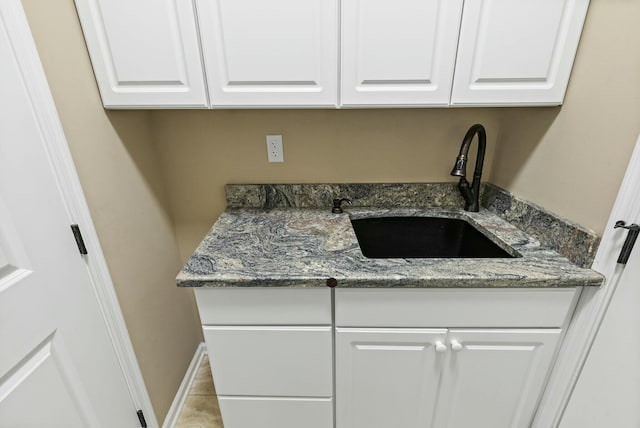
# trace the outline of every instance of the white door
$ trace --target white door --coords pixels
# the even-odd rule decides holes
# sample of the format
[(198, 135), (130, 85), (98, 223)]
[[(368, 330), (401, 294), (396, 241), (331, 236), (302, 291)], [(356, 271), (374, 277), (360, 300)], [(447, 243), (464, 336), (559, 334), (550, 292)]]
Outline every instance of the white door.
[(617, 262), (628, 234), (626, 230), (614, 227), (620, 219), (628, 224), (640, 224), (640, 136), (638, 138), (615, 202), (604, 230), (592, 268), (603, 274), (606, 279), (600, 287), (587, 287), (583, 289), (539, 407), (532, 428), (598, 428), (602, 427), (637, 428), (640, 424), (640, 346), (640, 239), (636, 242), (626, 266)]
[(414, 428), (427, 428), (431, 427), (446, 349), (444, 345), (447, 329), (366, 329), (336, 328), (336, 428), (387, 428), (391, 427)]
[(338, 0), (197, 0), (199, 22), (212, 107), (276, 107), (299, 106), (335, 107), (337, 103), (338, 51)]
[(346, 106), (445, 106), (449, 104), (463, 0), (342, 0), (341, 44), (342, 48), (342, 74), (341, 105)]
[[(31, 83), (25, 79), (14, 52), (12, 41), (6, 23), (22, 18), (24, 27), (28, 29), (20, 4), (3, 0), (0, 4), (0, 199), (0, 426), (10, 428), (139, 427), (135, 407), (116, 355), (82, 257), (71, 233), (69, 215), (59, 189), (43, 137), (50, 130), (40, 127), (37, 112), (50, 106), (35, 105), (25, 87)], [(29, 67), (41, 67), (33, 62)]]
[(562, 104), (587, 10), (590, 0), (465, 0), (452, 93), (452, 105), (557, 105)]
[[(640, 248), (635, 248), (622, 276), (574, 391), (561, 423), (560, 428), (597, 428), (602, 427), (635, 428), (640, 426), (640, 353)], [(640, 222), (640, 218), (636, 220), (636, 224)]]
[(198, 36), (195, 8), (191, 0), (76, 0), (76, 5), (91, 58), (104, 106), (110, 108), (187, 107), (208, 107), (203, 67)]
[[(636, 428), (640, 426), (640, 350), (640, 240), (638, 240), (626, 266), (619, 265), (615, 268), (622, 272), (611, 301), (560, 424), (560, 428), (597, 428), (601, 427)], [(640, 225), (640, 212), (627, 218), (616, 218)], [(623, 230), (618, 230), (616, 239), (623, 240), (627, 233)], [(612, 248), (616, 256), (621, 249), (622, 241)], [(609, 287), (616, 279), (613, 275), (608, 277)], [(637, 199), (637, 190), (628, 196)]]
[(449, 333), (449, 347), (451, 351), (444, 369), (436, 422), (436, 428), (528, 428), (541, 393), (557, 346), (561, 331), (557, 329), (546, 329), (462, 330), (452, 329)]

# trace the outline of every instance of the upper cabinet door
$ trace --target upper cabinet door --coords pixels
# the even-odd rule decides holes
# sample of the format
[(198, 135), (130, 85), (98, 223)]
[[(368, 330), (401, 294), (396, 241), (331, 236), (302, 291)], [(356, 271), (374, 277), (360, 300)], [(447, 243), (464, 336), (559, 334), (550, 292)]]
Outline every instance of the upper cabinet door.
[(335, 107), (337, 103), (337, 81), (338, 9), (336, 0), (197, 0), (202, 42), (212, 107), (287, 107), (291, 106), (318, 107)]
[(449, 104), (463, 0), (342, 0), (342, 105), (347, 106), (423, 106), (428, 105), (445, 106)]
[(75, 0), (104, 106), (112, 108), (195, 107), (204, 107), (208, 105), (194, 8), (191, 0)]
[(452, 96), (452, 105), (557, 105), (562, 104), (588, 6), (590, 0), (465, 0)]

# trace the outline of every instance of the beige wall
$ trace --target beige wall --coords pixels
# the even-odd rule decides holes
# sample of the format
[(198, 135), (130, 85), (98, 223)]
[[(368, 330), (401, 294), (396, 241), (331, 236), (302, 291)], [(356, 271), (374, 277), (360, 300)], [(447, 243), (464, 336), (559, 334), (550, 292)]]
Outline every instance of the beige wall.
[(158, 419), (163, 420), (201, 337), (189, 290), (178, 289), (173, 280), (181, 265), (155, 149), (151, 141), (150, 116), (149, 112), (105, 112), (100, 100), (72, 0), (58, 1), (24, 0), (25, 8), (91, 212), (110, 270), (125, 319)]
[(640, 131), (640, 34), (640, 2), (629, 0), (592, 0), (564, 105), (560, 108), (505, 109), (491, 178), (492, 182), (601, 234), (605, 226), (632, 151)]
[[(154, 137), (164, 174), (177, 235), (183, 259), (187, 258), (224, 208), (224, 183), (363, 182), (420, 182), (454, 180), (449, 175), (467, 128), (478, 121), (486, 126), (488, 135), (487, 157), (485, 161), (485, 175), (489, 177), (496, 142), (499, 110), (479, 109), (404, 109), (398, 110), (276, 110), (200, 111), (152, 111)], [(267, 163), (265, 134), (283, 134), (285, 161), (282, 165)]]

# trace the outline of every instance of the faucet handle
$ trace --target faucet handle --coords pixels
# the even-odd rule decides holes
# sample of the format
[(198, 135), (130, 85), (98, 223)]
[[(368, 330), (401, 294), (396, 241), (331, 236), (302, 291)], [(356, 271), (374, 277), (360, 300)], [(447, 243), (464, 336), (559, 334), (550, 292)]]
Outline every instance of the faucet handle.
[(333, 199), (333, 202), (332, 213), (338, 214), (343, 213), (342, 202), (347, 202), (348, 204), (352, 204), (351, 200), (347, 198), (335, 198), (337, 199)]

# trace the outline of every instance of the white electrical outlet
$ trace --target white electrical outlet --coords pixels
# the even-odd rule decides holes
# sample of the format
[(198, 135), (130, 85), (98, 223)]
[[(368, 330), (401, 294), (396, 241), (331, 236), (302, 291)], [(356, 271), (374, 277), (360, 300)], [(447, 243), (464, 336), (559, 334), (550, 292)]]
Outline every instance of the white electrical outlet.
[(267, 135), (266, 138), (267, 150), (268, 158), (268, 162), (277, 163), (283, 163), (284, 161), (282, 135)]

